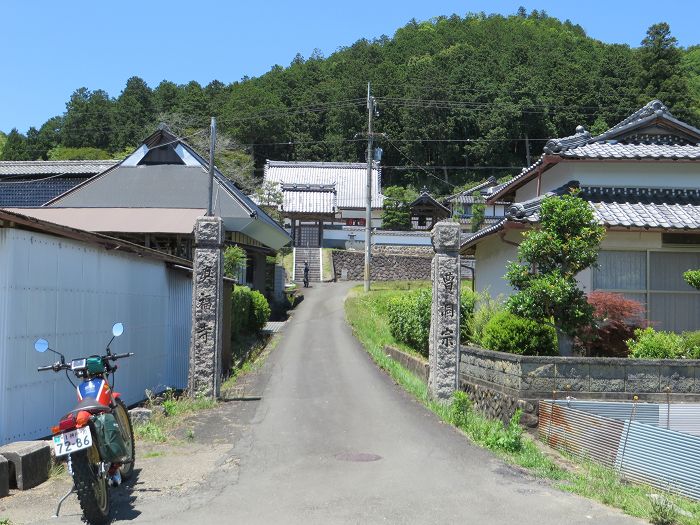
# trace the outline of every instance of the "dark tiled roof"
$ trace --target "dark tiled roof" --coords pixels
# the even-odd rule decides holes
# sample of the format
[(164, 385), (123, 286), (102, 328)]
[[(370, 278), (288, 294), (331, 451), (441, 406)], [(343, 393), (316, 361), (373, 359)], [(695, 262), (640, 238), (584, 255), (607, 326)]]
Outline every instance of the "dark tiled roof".
[(94, 175), (102, 172), (116, 165), (120, 161), (116, 160), (71, 160), (67, 161), (0, 161), (0, 177), (13, 176), (35, 176), (71, 174), (86, 175)]
[(442, 211), (449, 216), (451, 213), (451, 211), (431, 196), (428, 192), (424, 191), (408, 206), (412, 207), (420, 205), (429, 205), (433, 206)]
[(13, 178), (10, 181), (0, 177), (0, 207), (29, 207), (40, 206), (59, 195), (71, 189), (85, 180), (85, 177), (58, 177), (48, 179), (38, 180)]
[(696, 160), (700, 159), (700, 145), (638, 144), (627, 144), (612, 142), (596, 143), (598, 142), (563, 151), (558, 155), (565, 158), (615, 159), (647, 159)]
[(507, 220), (506, 218), (503, 218), (494, 224), (475, 233), (471, 234), (467, 236), (463, 236), (461, 240), (462, 242), (460, 249), (461, 251), (477, 243), (481, 239), (485, 237), (489, 236), (503, 229)]
[[(653, 188), (585, 187), (580, 188), (579, 196), (588, 201), (599, 223), (608, 227), (632, 227), (666, 229), (700, 229), (700, 190)], [(518, 222), (535, 223), (539, 221), (539, 209), (544, 198), (554, 195), (560, 195), (579, 185), (573, 181), (544, 196), (512, 205), (506, 212), (507, 219)]]

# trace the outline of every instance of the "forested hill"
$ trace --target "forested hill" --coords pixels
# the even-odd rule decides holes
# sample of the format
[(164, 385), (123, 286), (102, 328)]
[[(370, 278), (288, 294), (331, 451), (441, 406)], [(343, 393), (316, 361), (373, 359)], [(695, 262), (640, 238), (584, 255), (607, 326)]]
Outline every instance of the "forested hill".
[[(603, 131), (655, 97), (665, 102), (677, 117), (700, 125), (700, 46), (679, 49), (666, 23), (639, 29), (640, 48), (604, 43), (588, 37), (579, 25), (522, 9), (513, 16), (475, 14), (437, 18), (424, 22), (412, 21), (389, 37), (360, 41), (325, 58), (318, 52), (306, 59), (298, 55), (288, 67), (275, 66), (265, 75), (226, 85), (215, 80), (204, 88), (194, 81), (182, 86), (165, 80), (153, 89), (137, 76), (129, 79), (123, 92), (113, 99), (105, 91), (78, 88), (67, 103), (65, 112), (24, 135), (12, 130), (0, 157), (6, 159), (66, 158), (122, 156), (163, 120), (184, 136), (204, 136), (211, 115), (217, 116), (220, 131), (234, 140), (225, 142), (243, 168), (246, 155), (254, 156), (254, 175), (260, 177), (265, 159), (298, 160), (362, 161), (366, 145), (361, 135), (367, 127), (366, 93), (369, 80), (380, 110), (374, 128), (387, 136), (381, 140), (384, 184), (425, 185), (445, 194), (455, 185), (495, 175), (499, 177), (513, 173), (526, 163), (526, 137), (535, 160), (548, 137), (571, 135), (580, 123), (593, 132)], [(241, 171), (233, 175), (249, 187), (252, 180)]]

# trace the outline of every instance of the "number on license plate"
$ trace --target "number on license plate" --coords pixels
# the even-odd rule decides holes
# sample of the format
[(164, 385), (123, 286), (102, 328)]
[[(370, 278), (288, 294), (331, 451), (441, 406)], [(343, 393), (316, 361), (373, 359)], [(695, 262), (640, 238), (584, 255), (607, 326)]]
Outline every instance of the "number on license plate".
[(92, 437), (88, 426), (54, 436), (53, 441), (55, 453), (55, 456), (63, 456), (83, 449), (88, 448), (92, 445)]

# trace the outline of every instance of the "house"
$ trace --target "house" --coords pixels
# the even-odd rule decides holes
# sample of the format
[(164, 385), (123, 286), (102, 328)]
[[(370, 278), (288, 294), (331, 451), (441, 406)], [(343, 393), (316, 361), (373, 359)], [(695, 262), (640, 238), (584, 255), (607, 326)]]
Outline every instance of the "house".
[(451, 210), (439, 202), (427, 192), (427, 188), (423, 187), (420, 194), (409, 206), (411, 211), (411, 226), (412, 230), (431, 230), (434, 224), (451, 216)]
[(470, 237), (462, 244), (462, 254), (473, 254), (477, 260), (476, 287), (479, 291), (488, 290), (492, 296), (513, 293), (503, 278), (508, 261), (516, 260), (517, 248), (523, 233), (537, 225), (539, 206), (545, 196), (565, 193), (574, 187), (580, 190), (579, 196), (589, 202), (596, 218), (607, 230), (600, 248), (598, 268), (585, 270), (577, 278), (585, 291), (602, 290), (621, 293), (646, 305), (648, 318), (656, 328), (677, 331), (700, 329), (700, 293), (686, 284), (682, 277), (684, 271), (700, 267), (700, 130), (675, 118), (661, 101), (654, 100), (602, 134), (594, 137), (580, 125), (572, 136), (548, 141), (540, 158), (506, 184), (491, 193), (485, 203), (510, 201), (505, 218)]
[[(344, 226), (365, 226), (366, 214), (367, 163), (329, 162), (289, 162), (267, 160), (264, 170), (264, 187), (274, 187), (280, 195), (280, 200), (275, 205), (284, 218), (291, 231), (295, 246), (304, 247), (318, 247), (323, 245), (324, 229), (340, 229)], [(380, 191), (381, 185), (381, 172), (379, 164), (375, 162), (372, 167), (371, 176), (371, 205), (372, 227), (380, 227), (383, 202), (383, 196)]]
[(11, 207), (40, 206), (69, 190), (88, 179), (116, 165), (119, 160), (82, 160), (74, 161), (0, 161), (0, 207)]
[[(152, 134), (127, 158), (79, 184), (41, 206), (13, 210), (33, 217), (74, 228), (103, 233), (164, 252), (191, 259), (194, 245), (193, 228), (197, 217), (206, 214), (209, 198), (209, 185), (208, 162), (183, 140), (162, 126)], [(213, 183), (213, 212), (224, 220), (227, 243), (240, 245), (248, 253), (248, 265), (246, 273), (238, 278), (260, 290), (265, 290), (266, 268), (266, 257), (290, 242), (289, 234), (216, 168)]]
[(489, 177), (487, 180), (464, 191), (446, 198), (445, 203), (449, 208), (453, 217), (459, 218), (460, 223), (465, 227), (471, 228), (472, 219), (475, 211), (475, 205), (484, 205), (484, 211), (483, 218), (479, 227), (482, 227), (494, 224), (502, 219), (505, 214), (505, 210), (509, 203), (502, 200), (493, 201), (486, 205), (487, 200), (492, 193), (502, 188), (504, 184), (498, 184), (496, 177)]

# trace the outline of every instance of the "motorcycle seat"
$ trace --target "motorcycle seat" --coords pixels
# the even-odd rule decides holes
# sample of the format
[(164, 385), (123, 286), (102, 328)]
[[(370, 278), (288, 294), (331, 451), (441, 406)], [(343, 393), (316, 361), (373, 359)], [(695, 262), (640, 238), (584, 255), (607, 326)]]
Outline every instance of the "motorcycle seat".
[(86, 411), (92, 413), (112, 412), (112, 409), (108, 406), (104, 405), (100, 403), (94, 398), (86, 397), (81, 400), (70, 413), (76, 413), (80, 411)]

